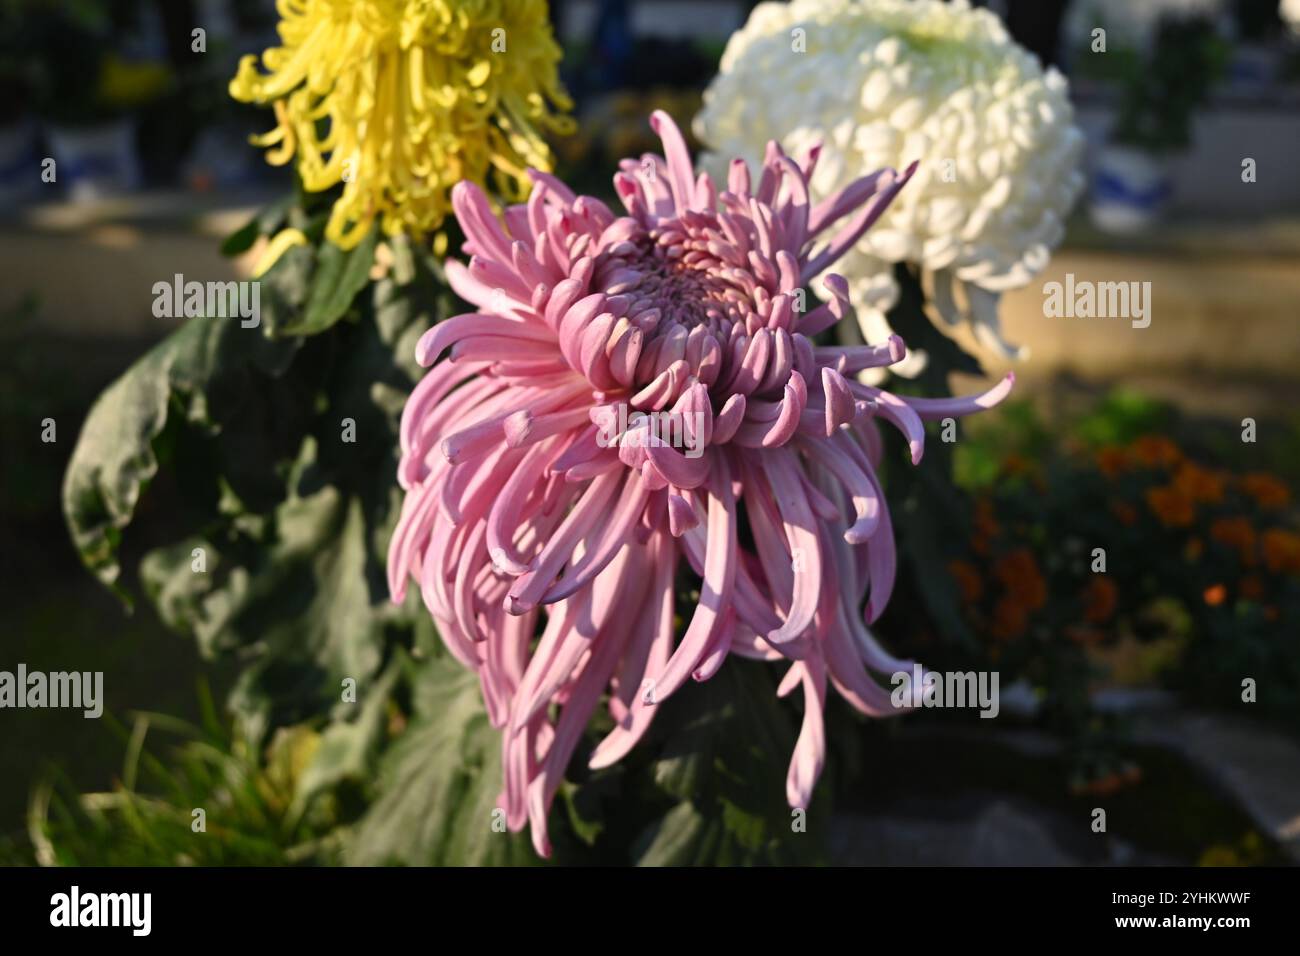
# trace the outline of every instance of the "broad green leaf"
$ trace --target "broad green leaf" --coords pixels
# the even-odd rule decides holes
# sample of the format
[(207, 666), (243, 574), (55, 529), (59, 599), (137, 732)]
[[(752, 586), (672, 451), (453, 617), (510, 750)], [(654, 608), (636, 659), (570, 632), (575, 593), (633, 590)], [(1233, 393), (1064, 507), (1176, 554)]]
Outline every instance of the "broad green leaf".
[(221, 247), (221, 253), (227, 257), (240, 255), (250, 249), (259, 237), (270, 235), (278, 231), (285, 221), (289, 208), (293, 205), (295, 198), (291, 193), (272, 203), (250, 218), (248, 222), (226, 238)]
[(298, 317), (281, 327), (280, 332), (285, 335), (314, 335), (329, 328), (346, 314), (359, 293), (370, 281), (369, 275), (374, 263), (379, 234), (376, 227), (353, 248), (346, 251), (327, 241), (319, 248), (315, 271), (311, 280), (311, 292), (304, 309)]
[(588, 846), (594, 846), (606, 832), (610, 817), (621, 810), (626, 811), (625, 791), (629, 785), (624, 765), (617, 764), (593, 773), (579, 785), (566, 781), (561, 787), (557, 798), (564, 805), (569, 826), (577, 838)]
[(143, 357), (101, 395), (89, 413), (68, 466), (63, 489), (64, 511), (75, 546), (88, 568), (125, 598), (125, 592), (116, 586), (120, 572), (116, 550), (123, 529), (130, 523), (142, 491), (157, 473), (159, 463), (155, 443), (172, 417), (207, 431), (214, 427), (208, 394), (218, 388), (236, 407), (254, 398), (246, 392), (252, 380), (282, 370), (297, 349), (297, 342), (269, 340), (259, 332), (227, 319), (203, 318), (189, 321)]
[(709, 848), (710, 843), (716, 843), (716, 834), (709, 835), (709, 823), (691, 801), (684, 801), (676, 806), (647, 830), (643, 839), (644, 845), (637, 854), (637, 864), (643, 866), (672, 866), (689, 865), (706, 862), (700, 859), (701, 853)]
[(481, 865), (538, 863), (526, 835), (509, 834), (493, 827), (501, 815), (494, 812), (500, 788), (500, 736), (488, 723), (481, 706), (477, 677), (453, 660), (445, 657), (422, 664), (414, 674), (414, 712), (411, 722), (383, 757), (376, 783), (377, 797), (349, 839), (348, 862), (357, 865)]
[[(222, 320), (193, 320), (141, 361), (104, 395), (89, 419), (66, 480), (69, 524), (88, 565), (112, 584), (119, 576), (117, 549), (151, 480), (162, 468), (166, 481), (148, 531), (169, 536), (141, 565), (142, 582), (169, 627), (194, 635), (205, 655), (236, 657), (242, 669), (231, 701), (252, 731), (321, 717), (337, 707), (342, 679), (370, 680), (397, 645), (433, 649), (427, 615), (391, 605), (384, 569), (388, 540), (402, 500), (396, 481), (398, 415), (419, 370), (412, 355), (419, 335), (450, 310), (450, 295), (427, 259), (417, 253), (415, 275), (408, 287), (385, 279), (351, 305), (356, 318), (306, 339), (276, 339)], [(292, 248), (264, 278), (263, 317), (283, 309), (274, 326), (305, 302), (314, 249)], [(207, 568), (198, 574), (191, 563), (194, 548), (203, 547)]]
[[(817, 860), (822, 847), (817, 829), (811, 822), (804, 833), (792, 830), (792, 812), (785, 800), (785, 779), (796, 736), (788, 705), (776, 697), (772, 666), (732, 658), (711, 680), (684, 688), (665, 705), (663, 741), (652, 769), (657, 786), (680, 803), (642, 838), (646, 848), (637, 859), (643, 864), (662, 865), (688, 862), (721, 865), (733, 863), (758, 864)], [(820, 793), (814, 803), (819, 815), (830, 794)]]
[(276, 513), (278, 541), (253, 569), (247, 585), (228, 605), (229, 616), (220, 622), (245, 646), (257, 649), (257, 658), (242, 672), (232, 698), (237, 710), (249, 714), (275, 711), (270, 723), (301, 717), (340, 699), (344, 679), (353, 678), (359, 685), (372, 678), (382, 659), (384, 619), (396, 615), (385, 591), (373, 590), (368, 572), (368, 544), (362, 503), (356, 498), (344, 499), (336, 489), (328, 486), (310, 498), (293, 498)]
[(404, 655), (375, 680), (358, 686), (357, 702), (350, 706), (358, 712), (353, 720), (337, 720), (324, 730), (312, 759), (297, 779), (291, 818), (297, 820), (317, 795), (345, 781), (361, 782), (369, 775), (381, 743), (384, 721), (394, 687), (407, 660)]
[[(739, 830), (731, 808), (702, 807), (694, 801), (684, 801), (646, 829), (633, 848), (633, 856), (637, 866), (718, 866), (805, 865), (817, 862), (820, 838), (813, 832), (792, 833), (785, 837), (771, 836), (757, 843), (742, 830), (765, 827), (764, 821), (747, 819)], [(789, 811), (782, 826), (789, 830)]]
[[(202, 651), (210, 657), (237, 652), (246, 661), (232, 694), (231, 703), (255, 731), (329, 712), (339, 703), (343, 679), (351, 678), (363, 687), (378, 673), (389, 631), (405, 620), (404, 611), (390, 603), (374, 539), (385, 536), (395, 505), (389, 498), (368, 501), (358, 494), (345, 497), (338, 487), (308, 480), (317, 466), (314, 439), (306, 440), (289, 498), (271, 513), (264, 536), (250, 539), (228, 528), (223, 548), (209, 551), (206, 573), (193, 573), (191, 540), (149, 554), (142, 565), (142, 579), (165, 624), (194, 634)], [(374, 532), (376, 521), (386, 530)]]

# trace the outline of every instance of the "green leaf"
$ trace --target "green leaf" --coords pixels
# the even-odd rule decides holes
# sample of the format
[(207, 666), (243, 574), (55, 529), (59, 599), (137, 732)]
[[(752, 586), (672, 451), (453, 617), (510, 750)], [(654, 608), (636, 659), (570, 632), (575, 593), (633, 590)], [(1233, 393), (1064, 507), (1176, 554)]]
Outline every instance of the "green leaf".
[[(146, 593), (164, 623), (176, 631), (194, 632), (204, 625), (205, 616), (202, 611), (202, 603), (211, 590), (211, 579), (209, 575), (221, 567), (220, 554), (207, 539), (196, 536), (156, 549), (145, 556), (141, 565), (141, 579)], [(207, 569), (206, 573), (194, 573), (194, 549), (202, 549)]]
[(318, 252), (313, 247), (298, 245), (287, 249), (266, 274), (261, 277), (261, 294), (260, 299), (262, 324), (273, 337), (286, 337), (291, 334), (286, 330), (298, 322), (311, 289)]
[(606, 831), (610, 815), (609, 806), (622, 804), (626, 808), (623, 789), (629, 785), (623, 765), (617, 765), (596, 771), (579, 786), (566, 780), (561, 786), (558, 794), (565, 808), (569, 826), (577, 838), (589, 847), (594, 846)]
[(245, 588), (231, 589), (225, 615), (213, 622), (242, 646), (257, 648), (257, 656), (241, 675), (231, 699), (234, 706), (244, 714), (266, 715), (265, 722), (272, 724), (310, 714), (338, 700), (345, 677), (363, 684), (375, 674), (382, 660), (385, 619), (396, 615), (384, 588), (374, 588), (369, 571), (369, 544), (362, 502), (356, 497), (345, 499), (336, 488), (327, 487), (309, 498), (292, 498), (276, 513), (277, 542), (253, 568)]
[[(796, 735), (787, 705), (776, 697), (771, 666), (732, 658), (711, 680), (685, 689), (667, 702), (661, 719), (668, 730), (653, 768), (653, 779), (659, 788), (680, 803), (642, 835), (639, 862), (645, 865), (710, 864), (770, 864), (817, 861), (823, 846), (812, 823), (805, 832), (795, 832), (783, 785)], [(824, 786), (814, 803), (820, 816), (830, 795)]]
[(143, 357), (101, 395), (89, 413), (70, 460), (63, 487), (64, 512), (75, 545), (84, 564), (129, 604), (127, 593), (117, 585), (120, 571), (116, 550), (123, 530), (130, 522), (141, 494), (160, 466), (155, 444), (172, 417), (208, 430), (213, 427), (208, 396), (220, 382), (224, 394), (237, 406), (254, 399), (247, 387), (255, 379), (285, 366), (298, 345), (291, 341), (272, 342), (259, 332), (226, 319), (200, 318), (189, 321)]
[(379, 236), (378, 228), (374, 228), (353, 248), (346, 251), (327, 241), (320, 247), (307, 305), (300, 317), (281, 328), (281, 333), (287, 335), (314, 335), (330, 327), (347, 313), (357, 295), (370, 281), (369, 275), (375, 261), (375, 252)]
[[(449, 311), (451, 298), (437, 271), (422, 256), (413, 256), (415, 275), (406, 287), (384, 279), (352, 305), (356, 318), (307, 339), (274, 339), (223, 320), (194, 320), (139, 363), (101, 398), (84, 431), (66, 480), (69, 524), (87, 564), (111, 584), (120, 574), (118, 547), (150, 482), (161, 470), (166, 480), (138, 540), (160, 545), (141, 564), (142, 583), (168, 626), (194, 635), (206, 657), (235, 656), (242, 669), (231, 700), (251, 733), (323, 716), (337, 706), (341, 679), (370, 680), (398, 645), (431, 651), (428, 616), (390, 603), (385, 572), (387, 543), (402, 502), (396, 480), (398, 416), (418, 372), (412, 352), (420, 334)], [(292, 248), (264, 278), (263, 315), (273, 332), (305, 297), (314, 249)], [(193, 548), (204, 547), (207, 569), (199, 574), (191, 566)]]
[(389, 601), (378, 545), (396, 514), (396, 496), (368, 499), (310, 479), (316, 466), (315, 439), (307, 439), (288, 498), (269, 516), (264, 535), (249, 538), (231, 526), (225, 529), (222, 548), (209, 550), (206, 573), (195, 574), (191, 565), (191, 539), (150, 553), (141, 566), (142, 581), (168, 627), (194, 634), (204, 655), (238, 654), (245, 662), (230, 699), (253, 733), (327, 712), (338, 704), (343, 680), (350, 677), (363, 687), (380, 669), (391, 628), (399, 627), (410, 615)]
[(258, 217), (253, 217), (241, 227), (229, 235), (223, 242), (220, 249), (222, 255), (228, 257), (236, 256), (248, 251), (262, 234), (259, 228)]
[(221, 247), (222, 256), (230, 257), (239, 255), (249, 250), (259, 237), (271, 235), (279, 230), (295, 200), (291, 193), (272, 203), (252, 217), (241, 227), (225, 239)]
[[(755, 844), (752, 832), (747, 837), (743, 830), (762, 831), (766, 823), (745, 816), (739, 830), (734, 813), (730, 808), (704, 810), (693, 801), (684, 801), (647, 828), (632, 851), (637, 866), (710, 866), (807, 865), (817, 862), (818, 839), (812, 832), (793, 834), (786, 838), (768, 837)], [(790, 830), (790, 812), (786, 811), (785, 830)]]
[(502, 833), (495, 803), (501, 787), (499, 734), (491, 728), (481, 706), (477, 677), (448, 657), (421, 664), (414, 677), (414, 714), (410, 724), (382, 758), (377, 781), (378, 797), (357, 826), (349, 842), (347, 861), (354, 865), (482, 865), (539, 863), (525, 835)]
[(637, 853), (637, 864), (643, 866), (677, 866), (707, 863), (707, 857), (703, 852), (718, 843), (717, 824), (712, 827), (692, 802), (686, 801), (676, 806), (648, 829), (643, 838), (643, 845)]
[(381, 742), (385, 716), (396, 684), (408, 660), (404, 655), (369, 685), (358, 685), (358, 703), (351, 706), (358, 711), (355, 719), (332, 723), (321, 735), (319, 745), (311, 761), (298, 778), (290, 818), (298, 820), (315, 797), (345, 781), (360, 782), (369, 776)]

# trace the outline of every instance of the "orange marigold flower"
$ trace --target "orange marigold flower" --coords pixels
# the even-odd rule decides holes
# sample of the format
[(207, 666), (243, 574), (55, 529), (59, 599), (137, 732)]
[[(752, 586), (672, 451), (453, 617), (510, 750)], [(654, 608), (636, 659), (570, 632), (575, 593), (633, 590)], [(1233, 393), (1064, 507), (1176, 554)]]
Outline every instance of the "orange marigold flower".
[(996, 562), (994, 570), (995, 575), (1004, 588), (1009, 598), (1027, 610), (1036, 610), (1045, 605), (1047, 597), (1047, 589), (1045, 580), (1031, 551), (1027, 548), (1019, 548), (1003, 556)]
[(976, 503), (975, 523), (977, 532), (992, 536), (997, 535), (1000, 531), (1000, 527), (995, 517), (992, 502), (987, 498), (980, 498)]
[(1064, 628), (1064, 635), (1071, 641), (1085, 647), (1094, 646), (1103, 643), (1107, 635), (1095, 627), (1080, 625), (1069, 625)]
[(1280, 479), (1268, 473), (1256, 472), (1243, 475), (1239, 481), (1242, 490), (1262, 508), (1272, 510), (1284, 509), (1291, 501), (1290, 489)]
[(1014, 639), (1022, 635), (1026, 631), (1028, 623), (1028, 614), (1027, 609), (1008, 596), (1004, 596), (996, 602), (990, 629), (994, 638), (1005, 641)]
[(1002, 472), (1004, 476), (1012, 477), (1022, 475), (1033, 475), (1037, 470), (1036, 464), (1024, 456), (1017, 453), (1011, 453), (1006, 456), (1002, 463)]
[(1147, 489), (1146, 500), (1151, 510), (1166, 527), (1186, 527), (1192, 524), (1195, 514), (1193, 499), (1174, 484)]
[(1237, 551), (1243, 564), (1250, 565), (1255, 564), (1257, 536), (1254, 528), (1247, 518), (1238, 516), (1218, 518), (1211, 524), (1210, 535), (1213, 540)]
[(1000, 533), (1000, 527), (995, 517), (992, 502), (987, 498), (980, 498), (976, 500), (974, 520), (974, 529), (972, 541), (972, 548), (979, 554), (988, 554), (990, 541)]
[(1192, 501), (1199, 502), (1217, 503), (1222, 500), (1225, 486), (1224, 478), (1219, 474), (1190, 462), (1184, 462), (1175, 473), (1173, 484), (1189, 497)]
[(1227, 594), (1227, 588), (1221, 583), (1210, 586), (1204, 590), (1203, 595), (1204, 602), (1209, 606), (1219, 606), (1225, 601)]
[(1173, 441), (1163, 436), (1147, 435), (1136, 439), (1128, 448), (1134, 460), (1147, 467), (1171, 467), (1179, 463), (1183, 457), (1181, 451)]
[(1134, 506), (1126, 502), (1120, 501), (1115, 501), (1110, 504), (1110, 511), (1123, 526), (1130, 527), (1136, 523), (1138, 519), (1138, 513)]
[(1275, 573), (1284, 573), (1300, 574), (1300, 534), (1284, 529), (1275, 528), (1264, 531), (1260, 538), (1261, 548), (1265, 564), (1269, 570)]
[(964, 603), (972, 604), (978, 601), (983, 593), (983, 583), (978, 569), (972, 563), (962, 560), (954, 560), (948, 564), (949, 571), (956, 582)]
[(1093, 576), (1084, 592), (1084, 617), (1087, 622), (1097, 624), (1105, 623), (1112, 617), (1118, 604), (1118, 588), (1111, 578), (1105, 575), (1098, 574)]
[(1129, 456), (1121, 446), (1109, 445), (1100, 449), (1096, 455), (1096, 463), (1099, 470), (1109, 478), (1115, 478), (1125, 470), (1129, 463)]
[(1078, 794), (1087, 794), (1095, 796), (1109, 796), (1119, 791), (1123, 786), (1123, 781), (1119, 773), (1110, 773), (1100, 778), (1073, 788), (1074, 792)]
[(1246, 575), (1238, 583), (1237, 591), (1240, 597), (1247, 600), (1254, 601), (1258, 601), (1264, 596), (1264, 588), (1263, 583), (1259, 577), (1255, 575)]

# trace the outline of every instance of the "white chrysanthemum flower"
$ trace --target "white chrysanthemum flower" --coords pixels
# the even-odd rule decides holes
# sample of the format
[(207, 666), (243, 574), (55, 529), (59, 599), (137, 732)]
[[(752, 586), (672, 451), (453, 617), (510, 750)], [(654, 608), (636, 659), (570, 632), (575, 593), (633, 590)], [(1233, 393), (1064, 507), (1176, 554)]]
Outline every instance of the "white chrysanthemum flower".
[[(871, 343), (890, 334), (884, 315), (898, 297), (893, 263), (918, 263), (932, 278), (934, 303), (948, 321), (970, 320), (980, 341), (1006, 357), (1024, 354), (1003, 340), (996, 319), (1000, 293), (1027, 284), (1045, 265), (1064, 231), (1063, 220), (1082, 188), (1082, 133), (1074, 126), (1064, 78), (1011, 40), (1000, 20), (987, 10), (971, 9), (965, 0), (796, 0), (761, 3), (730, 41), (694, 125), (697, 136), (717, 155), (760, 159), (770, 138), (798, 157), (820, 141), (821, 149), (811, 183), (814, 195), (826, 195), (874, 169), (921, 163), (911, 184), (837, 268), (846, 277), (864, 334)], [(911, 356), (902, 374), (916, 374), (925, 357)], [(962, 286), (964, 307), (953, 292)]]
[(1280, 0), (1279, 11), (1280, 17), (1289, 28), (1293, 34), (1300, 35), (1300, 0)]

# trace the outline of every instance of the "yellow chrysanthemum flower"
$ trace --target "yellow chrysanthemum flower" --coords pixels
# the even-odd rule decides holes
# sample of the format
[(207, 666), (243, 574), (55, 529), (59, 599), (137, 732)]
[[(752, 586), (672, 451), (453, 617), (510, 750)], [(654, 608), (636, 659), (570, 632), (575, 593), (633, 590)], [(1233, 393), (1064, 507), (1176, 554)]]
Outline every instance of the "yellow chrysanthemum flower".
[(269, 148), (268, 161), (281, 166), (296, 157), (304, 187), (314, 192), (345, 184), (327, 225), (326, 237), (344, 249), (354, 247), (379, 218), (385, 234), (434, 234), (450, 210), (450, 187), (468, 178), (509, 202), (526, 196), (528, 166), (549, 169), (553, 162), (542, 131), (569, 132), (571, 102), (557, 80), (560, 50), (552, 34), (545, 0), (277, 0), (281, 45), (264, 51), (259, 71), (255, 55), (244, 56), (229, 89), (235, 100), (274, 105), (278, 126), (253, 142)]

